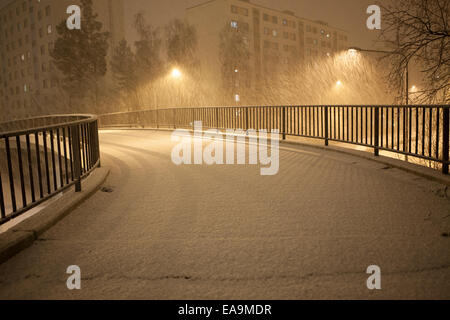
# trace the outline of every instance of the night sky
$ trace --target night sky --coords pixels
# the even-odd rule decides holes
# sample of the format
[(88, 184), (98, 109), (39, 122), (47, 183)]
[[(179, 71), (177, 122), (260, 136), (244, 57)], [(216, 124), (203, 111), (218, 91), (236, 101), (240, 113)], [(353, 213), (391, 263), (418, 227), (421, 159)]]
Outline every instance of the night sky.
[[(322, 20), (327, 22), (331, 25), (348, 31), (350, 34), (350, 44), (361, 47), (374, 47), (373, 42), (378, 37), (378, 32), (374, 31), (369, 31), (366, 27), (366, 20), (368, 16), (366, 10), (368, 6), (381, 1), (367, 0), (264, 0), (251, 0), (253, 3), (281, 10), (291, 10), (298, 16), (314, 20)], [(205, 0), (126, 0), (125, 15), (127, 27), (127, 37), (129, 41), (134, 41), (134, 33), (132, 27), (133, 15), (140, 11), (144, 11), (147, 15), (154, 26), (158, 26), (163, 25), (174, 18), (183, 18), (186, 7), (187, 8), (207, 1)], [(0, 0), (1, 7), (12, 0)]]
[[(366, 10), (368, 6), (373, 4), (377, 1), (371, 0), (282, 0), (251, 0), (251, 2), (257, 4), (280, 10), (291, 10), (298, 16), (313, 20), (322, 20), (327, 22), (331, 25), (345, 30), (350, 33), (350, 44), (361, 47), (374, 47), (373, 41), (377, 39), (378, 31), (371, 31), (366, 28), (366, 21), (368, 17)], [(183, 17), (186, 8), (202, 3), (206, 2), (206, 0), (130, 0), (126, 2), (126, 20), (131, 22), (134, 14), (141, 10), (146, 12), (153, 25), (162, 25), (174, 18)], [(133, 31), (129, 27), (128, 36), (131, 40), (134, 36)]]

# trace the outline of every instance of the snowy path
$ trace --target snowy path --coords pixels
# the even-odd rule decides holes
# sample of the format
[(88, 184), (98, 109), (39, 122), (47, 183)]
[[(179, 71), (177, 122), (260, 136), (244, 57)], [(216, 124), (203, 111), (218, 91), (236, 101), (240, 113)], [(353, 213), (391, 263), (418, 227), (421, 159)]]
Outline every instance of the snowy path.
[[(311, 148), (290, 146), (280, 150), (280, 172), (274, 176), (261, 176), (258, 166), (175, 166), (169, 157), (173, 145), (169, 133), (150, 131), (105, 131), (101, 133), (102, 165), (112, 168), (106, 186), (113, 188), (113, 193), (97, 193), (44, 235), (30, 247), (0, 266), (0, 298), (76, 298), (223, 299), (381, 298), (450, 298), (450, 239), (440, 235), (450, 230), (450, 200), (444, 196), (443, 186), (394, 169), (386, 170), (381, 164), (336, 153)], [(382, 290), (375, 292), (367, 290), (365, 269), (372, 264), (380, 265), (382, 273)], [(77, 264), (82, 270), (82, 290), (70, 292), (66, 287), (66, 267)]]

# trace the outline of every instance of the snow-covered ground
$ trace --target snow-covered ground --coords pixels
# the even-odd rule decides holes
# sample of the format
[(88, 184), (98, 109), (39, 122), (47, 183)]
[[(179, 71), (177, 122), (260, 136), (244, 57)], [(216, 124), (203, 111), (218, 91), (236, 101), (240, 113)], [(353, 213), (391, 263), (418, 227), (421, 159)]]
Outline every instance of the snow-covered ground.
[[(442, 185), (364, 159), (312, 148), (291, 146), (280, 149), (280, 170), (276, 176), (261, 176), (259, 166), (241, 165), (207, 166), (177, 166), (172, 163), (170, 154), (174, 144), (170, 139), (170, 133), (132, 130), (128, 131), (109, 131), (101, 133), (102, 165), (112, 169), (106, 184), (113, 193), (98, 192), (45, 234), (32, 246), (0, 266), (0, 298), (71, 298), (234, 299), (371, 298), (450, 298), (450, 239), (441, 236), (450, 230), (450, 203)], [(69, 291), (66, 287), (68, 265), (80, 265), (82, 276), (82, 290)], [(382, 291), (368, 291), (366, 268), (377, 264), (381, 269)]]

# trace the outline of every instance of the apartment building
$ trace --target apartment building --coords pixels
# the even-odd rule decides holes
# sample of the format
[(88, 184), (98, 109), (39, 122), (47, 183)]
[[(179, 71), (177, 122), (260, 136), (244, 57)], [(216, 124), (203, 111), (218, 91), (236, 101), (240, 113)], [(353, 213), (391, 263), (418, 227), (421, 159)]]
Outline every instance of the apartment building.
[[(52, 62), (50, 53), (57, 38), (56, 26), (67, 19), (67, 6), (74, 4), (79, 4), (79, 1), (69, 0), (13, 0), (0, 9), (0, 118), (4, 120), (15, 118), (22, 118), (50, 112), (70, 112), (58, 104), (58, 98), (60, 90), (60, 76)], [(94, 9), (103, 25), (104, 30), (110, 32), (110, 47), (116, 45), (124, 36), (123, 0), (94, 0)]]
[(310, 63), (322, 57), (330, 56), (348, 47), (348, 33), (338, 28), (333, 27), (322, 21), (314, 21), (297, 16), (294, 12), (277, 10), (265, 7), (252, 3), (248, 0), (212, 0), (187, 9), (186, 14), (187, 21), (196, 27), (198, 35), (198, 54), (203, 66), (204, 76), (212, 83), (220, 81), (221, 67), (219, 60), (220, 52), (220, 34), (225, 26), (243, 33), (249, 49), (251, 66), (253, 75), (252, 85), (257, 87), (262, 80), (266, 81), (273, 72), (287, 70), (297, 63)]

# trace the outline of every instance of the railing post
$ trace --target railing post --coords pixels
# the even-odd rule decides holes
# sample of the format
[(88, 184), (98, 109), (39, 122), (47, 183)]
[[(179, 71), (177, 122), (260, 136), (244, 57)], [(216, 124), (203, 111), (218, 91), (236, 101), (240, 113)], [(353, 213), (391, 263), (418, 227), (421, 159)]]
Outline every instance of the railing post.
[(375, 107), (374, 124), (374, 154), (375, 156), (379, 156), (379, 107)]
[(218, 131), (219, 127), (219, 107), (216, 107), (215, 111), (216, 115), (216, 128)]
[(80, 136), (79, 125), (75, 125), (71, 130), (72, 134), (72, 138), (71, 136), (72, 141), (73, 155), (73, 169), (74, 171), (73, 176), (75, 183), (75, 189), (76, 193), (81, 191), (81, 164), (80, 143)]
[(94, 133), (93, 131), (94, 136), (95, 146), (96, 157), (98, 161), (98, 167), (101, 167), (100, 151), (99, 136), (98, 125), (98, 121), (97, 119), (94, 123), (94, 129), (93, 127)]
[(159, 111), (158, 113), (159, 109), (157, 107), (156, 110), (156, 128), (159, 129)]
[(449, 127), (449, 111), (450, 111), (448, 107), (444, 107), (443, 110), (443, 150), (442, 148), (443, 158), (442, 173), (448, 175), (449, 173), (449, 142), (450, 138)]
[(329, 136), (329, 123), (328, 110), (328, 106), (325, 106), (324, 113), (324, 124), (325, 142), (325, 146), (328, 146), (329, 144), (329, 140), (328, 142)]
[(196, 110), (192, 109), (192, 131), (196, 130), (195, 129), (195, 111)]
[(176, 110), (174, 107), (173, 112), (173, 124), (175, 130), (176, 128)]
[(282, 139), (285, 140), (286, 140), (286, 114), (285, 110), (286, 112), (286, 108), (284, 105), (282, 108)]
[(246, 131), (250, 130), (249, 129), (249, 116), (248, 107), (245, 108), (246, 112), (246, 117), (245, 115), (246, 119)]

